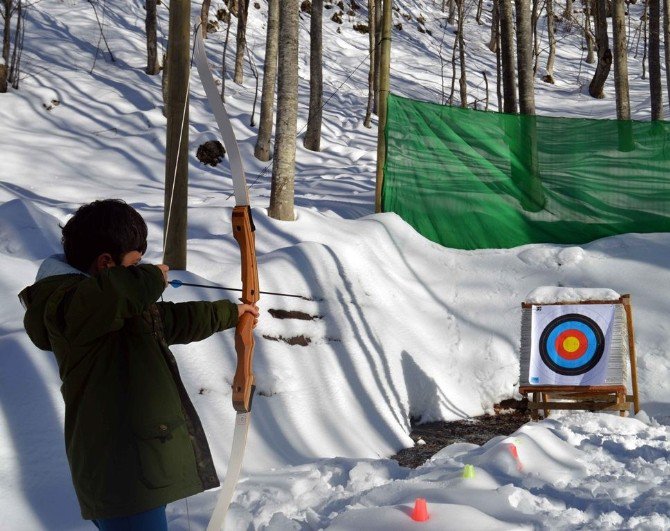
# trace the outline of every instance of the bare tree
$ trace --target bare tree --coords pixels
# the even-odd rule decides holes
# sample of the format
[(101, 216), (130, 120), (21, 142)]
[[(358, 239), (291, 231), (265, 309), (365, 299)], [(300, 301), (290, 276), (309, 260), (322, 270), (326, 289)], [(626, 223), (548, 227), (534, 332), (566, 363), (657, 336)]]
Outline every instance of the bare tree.
[(456, 0), (449, 0), (448, 19), (448, 23), (452, 25), (453, 25), (456, 19), (457, 9)]
[(268, 0), (268, 17), (263, 82), (258, 136), (254, 151), (255, 157), (262, 161), (268, 161), (271, 157), (271, 141), (273, 126), (274, 102), (277, 68), (278, 27), (279, 21), (279, 0)]
[(594, 18), (596, 33), (596, 41), (598, 52), (598, 60), (595, 72), (589, 86), (589, 93), (592, 97), (600, 99), (604, 98), (604, 86), (609, 74), (612, 64), (612, 52), (610, 48), (606, 16), (607, 8), (607, 0), (596, 0), (594, 4)]
[(492, 7), (492, 14), (491, 31), (490, 40), (488, 44), (488, 48), (494, 53), (497, 53), (499, 48), (500, 33), (499, 8), (499, 0), (493, 0)]
[(651, 104), (651, 120), (663, 120), (662, 91), (660, 53), (660, 0), (648, 0), (649, 4), (649, 73)]
[(591, 28), (591, 17), (592, 11), (591, 6), (593, 0), (583, 0), (584, 6), (584, 35), (587, 46), (587, 56), (585, 60), (587, 64), (592, 64), (596, 62), (595, 47), (595, 37)]
[(566, 0), (565, 8), (563, 14), (563, 18), (568, 20), (568, 21), (572, 20), (573, 6), (573, 0)]
[(368, 13), (369, 57), (368, 90), (368, 99), (364, 121), (364, 125), (367, 129), (371, 127), (371, 116), (373, 111), (375, 98), (375, 82), (376, 72), (375, 67), (376, 41), (375, 37), (376, 33), (376, 2), (373, 0), (368, 0)]
[(380, 76), (381, 52), (382, 22), (382, 0), (374, 0), (375, 8), (375, 66), (374, 89), (375, 97), (373, 109), (374, 114), (378, 114), (380, 88), (379, 84)]
[(185, 0), (172, 3), (169, 15), (168, 51), (169, 77), (168, 85), (165, 172), (164, 207), (164, 254), (163, 261), (173, 269), (185, 270), (187, 262), (187, 215), (189, 140), (189, 107), (188, 84), (190, 68), (190, 15), (191, 1)]
[(201, 22), (200, 21), (201, 27), (201, 32), (203, 39), (207, 39), (207, 32), (209, 20), (209, 13), (211, 2), (211, 0), (203, 0), (201, 8), (201, 12), (200, 16)]
[(322, 34), (323, 0), (312, 0), (311, 9), (310, 34), (310, 96), (307, 129), (303, 142), (305, 148), (312, 151), (320, 151), (321, 130), (322, 122), (323, 90)]
[(16, 25), (14, 43), (9, 71), (8, 80), (11, 84), (12, 88), (19, 89), (20, 67), (25, 31), (25, 11), (22, 0), (17, 0), (16, 9)]
[(534, 84), (534, 75), (532, 65), (533, 61), (532, 42), (532, 34), (530, 0), (516, 0), (516, 11), (517, 33), (516, 39), (517, 47), (517, 56), (519, 87), (519, 101), (521, 114), (530, 115), (535, 115)]
[(497, 31), (496, 55), (496, 93), (498, 109), (498, 112), (503, 112), (503, 96), (501, 83), (502, 79), (502, 62), (501, 55), (502, 57), (501, 48), (502, 48), (500, 42), (501, 37), (500, 30), (500, 17), (498, 17), (497, 22), (498, 26)]
[(465, 0), (457, 0), (458, 4), (458, 28), (457, 33), (459, 52), (460, 74), (459, 83), (461, 107), (466, 108), (467, 106), (467, 83), (465, 57), (464, 28), (465, 9), (464, 8)]
[(226, 73), (227, 75), (227, 52), (229, 41), (230, 30), (232, 22), (232, 13), (228, 11), (226, 18), (227, 25), (226, 32), (222, 54), (221, 69), (221, 101), (225, 101)]
[(480, 25), (484, 24), (483, 23), (481, 19), (483, 8), (483, 0), (478, 0), (477, 9), (475, 18), (476, 22)]
[(236, 42), (237, 46), (236, 51), (236, 57), (233, 81), (238, 84), (242, 84), (244, 80), (243, 68), (246, 45), (246, 31), (247, 19), (249, 0), (240, 0), (237, 12), (238, 20)]
[(630, 103), (628, 74), (627, 53), (625, 18), (625, 0), (614, 0), (613, 21), (614, 55), (613, 53), (614, 67), (614, 77), (616, 97), (616, 102), (617, 118), (620, 120), (630, 120)]
[(158, 59), (157, 42), (157, 0), (146, 0), (146, 8), (145, 25), (147, 44), (147, 59), (146, 74), (153, 75), (160, 73), (160, 63)]
[(541, 44), (538, 29), (538, 21), (541, 15), (542, 7), (540, 0), (532, 0), (531, 21), (531, 28), (533, 39), (532, 57), (534, 58), (533, 65), (533, 71), (535, 75), (538, 69), (539, 57), (541, 53)]
[(8, 88), (10, 61), (11, 47), (11, 21), (14, 10), (13, 0), (3, 0), (3, 9), (2, 13), (3, 19), (2, 59), (0, 62), (0, 93), (6, 93)]
[(525, 116), (519, 119), (519, 132), (521, 141), (513, 149), (514, 155), (511, 167), (511, 178), (522, 193), (521, 200), (522, 206), (525, 210), (535, 212), (543, 209), (546, 201), (539, 173), (539, 166), (535, 112), (533, 57), (533, 34), (531, 8), (530, 0), (516, 0), (516, 17), (517, 33), (516, 33), (520, 113)]
[(501, 63), (503, 83), (503, 105), (504, 112), (513, 114), (517, 113), (516, 84), (516, 73), (514, 55), (514, 26), (511, 0), (499, 0), (501, 43)]
[(290, 221), (294, 220), (294, 189), (296, 148), (298, 92), (298, 41), (299, 19), (298, 0), (281, 0), (279, 18), (278, 77), (278, 94), (275, 149), (274, 156), (270, 204), (268, 210), (269, 216), (275, 219)]
[(546, 74), (543, 80), (548, 83), (554, 84), (553, 74), (556, 51), (555, 22), (554, 7), (553, 0), (546, 0), (547, 20), (547, 32), (549, 44), (549, 51), (546, 68)]

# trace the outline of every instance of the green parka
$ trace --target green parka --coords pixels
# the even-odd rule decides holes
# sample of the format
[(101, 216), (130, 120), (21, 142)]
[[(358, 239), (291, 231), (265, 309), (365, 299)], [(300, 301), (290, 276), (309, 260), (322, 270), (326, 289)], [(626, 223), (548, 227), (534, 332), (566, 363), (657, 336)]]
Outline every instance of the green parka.
[(109, 268), (92, 278), (61, 263), (66, 273), (42, 278), (19, 294), (26, 309), (24, 325), (33, 343), (41, 349), (53, 351), (58, 363), (65, 406), (65, 444), (73, 481), (84, 519), (96, 519), (133, 515), (220, 485), (201, 423), (182, 383), (175, 360), (168, 345), (203, 340), (214, 333), (237, 325), (236, 305), (228, 301), (175, 303), (157, 301), (165, 287), (162, 271), (154, 265)]

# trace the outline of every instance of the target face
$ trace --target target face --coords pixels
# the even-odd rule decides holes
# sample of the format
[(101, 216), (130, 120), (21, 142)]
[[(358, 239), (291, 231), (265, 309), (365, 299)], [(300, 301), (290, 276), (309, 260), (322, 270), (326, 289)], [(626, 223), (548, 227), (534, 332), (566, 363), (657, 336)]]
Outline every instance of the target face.
[(592, 319), (582, 314), (571, 313), (556, 318), (549, 322), (543, 330), (539, 339), (539, 352), (542, 360), (551, 370), (560, 375), (571, 376), (581, 375), (590, 371), (598, 364), (602, 357), (605, 349), (605, 337), (599, 325)]

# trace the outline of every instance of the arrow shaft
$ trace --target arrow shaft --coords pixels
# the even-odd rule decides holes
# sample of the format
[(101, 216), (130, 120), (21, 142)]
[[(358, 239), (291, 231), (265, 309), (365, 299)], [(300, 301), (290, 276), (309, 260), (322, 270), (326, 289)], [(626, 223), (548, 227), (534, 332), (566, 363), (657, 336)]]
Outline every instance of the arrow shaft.
[[(216, 289), (228, 291), (242, 292), (243, 290), (240, 288), (232, 288), (214, 285), (208, 285), (178, 281), (170, 281), (169, 284), (173, 287), (187, 286), (194, 287), (198, 287), (210, 289)], [(288, 294), (276, 292), (263, 291), (259, 291), (259, 294), (273, 295), (278, 296), (290, 297), (299, 298), (305, 300), (314, 300), (314, 299), (304, 296), (297, 295), (293, 294)]]

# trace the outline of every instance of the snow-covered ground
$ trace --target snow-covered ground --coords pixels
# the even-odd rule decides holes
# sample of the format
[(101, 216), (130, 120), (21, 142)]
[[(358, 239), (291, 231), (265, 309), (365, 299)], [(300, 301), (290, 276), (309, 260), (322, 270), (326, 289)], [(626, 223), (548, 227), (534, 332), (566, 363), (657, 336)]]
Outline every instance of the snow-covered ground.
[[(376, 130), (364, 128), (367, 37), (351, 29), (366, 16), (364, 6), (340, 26), (324, 15), (325, 110), (321, 153), (297, 149), (296, 222), (278, 222), (267, 217), (271, 168), (253, 158), (256, 129), (249, 126), (255, 82), (247, 65), (245, 85), (226, 82), (226, 102), (244, 158), (254, 211), (261, 289), (310, 296), (314, 301), (268, 296), (261, 298), (255, 362), (258, 390), (243, 473), (229, 514), (228, 529), (595, 529), (670, 529), (670, 356), (668, 349), (670, 302), (666, 292), (670, 254), (670, 234), (629, 234), (580, 246), (532, 245), (506, 250), (463, 251), (443, 248), (422, 238), (393, 213), (373, 215)], [(161, 262), (165, 122), (161, 112), (160, 79), (144, 75), (143, 3), (95, 2), (115, 63), (101, 49), (93, 69), (100, 32), (90, 2), (45, 0), (29, 7), (21, 90), (0, 96), (0, 285), (5, 296), (0, 321), (0, 530), (93, 529), (79, 517), (62, 442), (63, 411), (55, 360), (32, 346), (22, 330), (22, 311), (15, 294), (33, 281), (39, 262), (59, 249), (59, 227), (80, 204), (101, 198), (119, 196), (138, 208), (150, 226), (147, 262)], [(589, 413), (558, 414), (482, 446), (459, 444), (448, 447), (414, 472), (386, 458), (410, 444), (410, 420), (462, 419), (491, 411), (494, 403), (514, 396), (519, 379), (520, 303), (540, 286), (608, 289), (633, 296), (642, 413), (635, 418)], [(172, 279), (239, 286), (238, 250), (229, 227), (233, 198), (227, 162), (214, 169), (200, 164), (193, 155), (200, 141), (216, 132), (194, 67), (191, 94), (188, 272), (172, 272)], [(233, 426), (230, 387), (235, 361), (232, 333), (222, 333), (201, 343), (174, 348), (183, 377), (205, 426), (221, 477), (225, 474)], [(394, 93), (432, 101), (441, 101), (440, 52), (450, 58), (453, 30), (428, 0), (397, 1), (401, 12), (415, 15), (394, 33), (392, 79)], [(537, 81), (537, 112), (565, 116), (614, 117), (613, 86), (607, 85), (607, 99), (595, 101), (585, 93), (593, 66), (582, 63), (581, 35), (562, 32), (554, 86)], [(488, 26), (479, 27), (471, 14), (467, 28), (471, 94), (483, 98), (482, 70), (495, 80), (495, 56), (487, 50)], [(216, 490), (168, 506), (171, 530), (204, 529), (215, 502)], [(260, 0), (249, 15), (249, 48), (258, 68), (262, 69), (266, 3)], [(647, 80), (641, 79), (640, 56), (630, 64), (633, 116), (649, 118)], [(165, 300), (211, 299), (220, 295), (212, 290), (183, 287), (165, 291)], [(301, 89), (309, 73), (308, 16), (301, 16)], [(417, 497), (427, 498), (430, 521), (417, 524), (408, 516)], [(278, 319), (269, 310), (301, 310), (313, 320)], [(206, 41), (211, 60), (220, 57), (223, 30)], [(306, 125), (308, 91), (302, 90), (299, 130)], [(308, 346), (292, 345), (275, 338), (309, 337)], [(416, 30), (419, 11), (432, 35)], [(467, 464), (474, 466), (474, 478), (462, 477)], [(161, 27), (167, 29), (166, 10), (161, 8)]]

